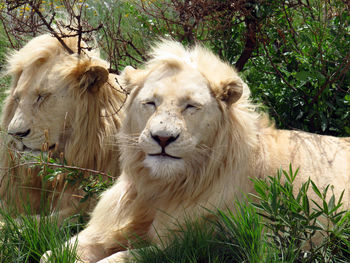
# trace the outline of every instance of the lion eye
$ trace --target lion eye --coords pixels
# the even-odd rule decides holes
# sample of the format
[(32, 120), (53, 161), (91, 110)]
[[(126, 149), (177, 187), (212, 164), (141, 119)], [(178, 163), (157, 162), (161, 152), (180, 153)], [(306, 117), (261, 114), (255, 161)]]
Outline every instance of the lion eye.
[(18, 96), (14, 96), (13, 98), (17, 104), (18, 103), (20, 102), (20, 98)]
[(187, 104), (185, 108), (185, 110), (190, 109), (198, 108), (196, 106), (189, 104)]
[(196, 110), (200, 109), (200, 106), (195, 104), (187, 104), (184, 110), (184, 111), (189, 110), (193, 110), (191, 111)]
[(148, 101), (143, 103), (145, 105), (149, 105), (155, 107), (156, 106), (155, 102), (151, 101)]
[(186, 105), (183, 110), (184, 114), (186, 112), (193, 114), (193, 113), (201, 108), (201, 105), (194, 103), (190, 103), (186, 104)]
[(36, 103), (40, 103), (45, 100), (48, 96), (48, 94), (39, 94), (37, 98), (37, 99)]

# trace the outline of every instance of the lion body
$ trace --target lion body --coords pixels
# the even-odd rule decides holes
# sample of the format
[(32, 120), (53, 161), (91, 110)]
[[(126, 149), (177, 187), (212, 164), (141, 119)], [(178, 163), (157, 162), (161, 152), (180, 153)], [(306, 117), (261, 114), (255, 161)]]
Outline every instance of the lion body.
[(236, 198), (253, 191), (253, 185), (249, 178), (263, 178), (268, 175), (274, 175), (279, 168), (288, 169), (290, 162), (294, 168), (300, 167), (296, 188), (310, 177), (322, 188), (329, 184), (334, 185), (337, 194), (345, 189), (344, 207), (349, 208), (350, 162), (350, 146), (349, 139), (318, 135), (296, 131), (278, 130), (267, 124), (266, 119), (257, 112), (254, 105), (249, 101), (250, 91), (231, 67), (203, 48), (185, 49), (180, 44), (169, 41), (163, 41), (155, 48), (145, 69), (135, 70), (126, 67), (123, 74), (125, 81), (132, 91), (126, 108), (125, 118), (119, 135), (120, 139), (122, 174), (114, 186), (105, 192), (93, 212), (88, 227), (71, 240), (73, 244), (78, 237), (78, 255), (85, 262), (122, 262), (127, 256), (127, 252), (123, 251), (128, 244), (128, 238), (132, 239), (136, 236), (155, 242), (165, 242), (169, 229), (178, 228), (187, 221), (213, 216), (208, 210), (225, 209), (232, 206)]
[[(339, 138), (331, 136), (326, 136), (297, 131), (279, 130), (273, 129), (268, 129), (262, 133), (262, 138), (261, 143), (265, 146), (261, 148), (265, 151), (264, 158), (266, 165), (263, 175), (274, 175), (279, 167), (288, 170), (289, 163), (295, 168), (300, 168), (299, 173), (295, 180), (296, 187), (298, 187), (309, 178), (315, 182), (322, 190), (329, 184), (335, 186), (335, 193), (338, 197), (341, 192), (345, 190), (343, 201), (345, 210), (350, 207), (350, 193), (347, 186), (350, 184), (350, 155), (349, 142), (347, 138)], [(310, 192), (311, 197), (315, 200), (318, 200), (314, 193)]]
[[(29, 207), (25, 205), (29, 201), (31, 213), (36, 214), (42, 213), (43, 203), (48, 201), (52, 212), (57, 212), (62, 219), (79, 211), (83, 212), (90, 208), (95, 202), (80, 202), (85, 193), (79, 188), (79, 183), (74, 184), (68, 183), (64, 173), (57, 176), (52, 180), (46, 180), (39, 174), (40, 168), (33, 165), (25, 165), (29, 162), (40, 162), (38, 158), (41, 154), (42, 149), (49, 151), (52, 157), (66, 161), (66, 165), (95, 170), (116, 177), (119, 173), (119, 166), (115, 159), (118, 151), (114, 137), (120, 126), (120, 117), (117, 113), (123, 102), (124, 96), (115, 80), (116, 76), (108, 73), (109, 64), (101, 59), (96, 52), (83, 51), (80, 57), (76, 54), (69, 55), (54, 37), (47, 35), (43, 35), (33, 39), (19, 51), (15, 52), (9, 56), (7, 74), (12, 76), (12, 83), (3, 109), (1, 127), (3, 133), (1, 155), (1, 181), (0, 194), (2, 202), (7, 208), (22, 212)], [(77, 50), (77, 37), (65, 38), (65, 42), (75, 53)], [(43, 164), (46, 158), (42, 158)]]

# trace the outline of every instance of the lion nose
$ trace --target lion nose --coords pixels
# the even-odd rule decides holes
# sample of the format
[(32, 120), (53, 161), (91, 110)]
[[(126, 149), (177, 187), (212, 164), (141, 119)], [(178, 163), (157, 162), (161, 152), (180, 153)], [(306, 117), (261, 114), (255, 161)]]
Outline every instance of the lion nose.
[(29, 128), (27, 131), (21, 132), (8, 132), (8, 134), (9, 134), (16, 137), (21, 138), (21, 139), (27, 136), (27, 134), (28, 136), (31, 130)]
[(152, 138), (163, 148), (164, 148), (172, 142), (174, 142), (179, 137), (179, 133), (177, 136), (160, 136), (151, 134)]

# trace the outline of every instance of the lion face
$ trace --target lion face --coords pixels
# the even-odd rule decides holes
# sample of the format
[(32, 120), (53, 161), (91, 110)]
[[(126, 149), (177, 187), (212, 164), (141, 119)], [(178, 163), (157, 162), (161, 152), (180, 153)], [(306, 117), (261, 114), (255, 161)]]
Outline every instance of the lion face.
[(82, 115), (77, 112), (78, 104), (86, 103), (82, 106), (86, 110), (89, 106), (83, 96), (93, 97), (108, 79), (108, 64), (97, 57), (90, 56), (90, 54), (80, 57), (67, 54), (56, 40), (50, 36), (44, 35), (32, 40), (19, 51), (9, 57), (8, 74), (12, 75), (12, 85), (4, 106), (2, 117), (2, 129), (12, 137), (15, 148), (20, 151), (39, 151), (43, 149), (43, 143), (48, 148), (60, 147), (60, 151), (64, 151), (65, 143), (73, 132), (71, 123)]
[(138, 145), (145, 155), (144, 161), (144, 165), (150, 169), (152, 175), (156, 177), (172, 176), (172, 175), (185, 172), (194, 162), (198, 163), (208, 150), (218, 127), (218, 124), (221, 118), (221, 112), (218, 103), (211, 93), (206, 79), (197, 71), (193, 69), (189, 69), (185, 71), (169, 71), (159, 78), (159, 72), (154, 72), (150, 74), (134, 99), (129, 111), (132, 113), (131, 122), (132, 130), (139, 135), (137, 142)]
[(16, 142), (16, 148), (19, 150), (41, 150), (43, 144), (48, 141), (49, 147), (54, 147), (59, 141), (59, 136), (63, 133), (65, 126), (68, 127), (69, 116), (72, 112), (70, 105), (74, 105), (72, 98), (69, 93), (67, 87), (56, 88), (56, 84), (60, 82), (54, 74), (47, 69), (53, 69), (49, 62), (48, 62), (25, 68), (18, 77), (16, 85), (14, 86), (8, 99), (8, 107), (11, 107), (11, 113), (8, 119), (7, 133), (13, 136)]

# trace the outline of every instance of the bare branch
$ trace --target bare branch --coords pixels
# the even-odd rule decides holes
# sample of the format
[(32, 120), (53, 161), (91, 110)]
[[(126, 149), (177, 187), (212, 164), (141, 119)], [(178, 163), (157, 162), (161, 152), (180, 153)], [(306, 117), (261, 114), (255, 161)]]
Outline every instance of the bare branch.
[[(60, 43), (68, 52), (69, 54), (73, 54), (74, 53), (65, 43), (62, 39), (51, 26), (52, 25), (48, 23), (43, 15), (34, 3), (33, 1), (29, 1), (28, 4), (32, 7), (35, 12), (40, 18), (41, 20), (47, 28), (51, 34), (53, 34), (55, 37)], [(53, 21), (52, 19), (51, 21)], [(54, 14), (53, 15), (54, 17)]]

